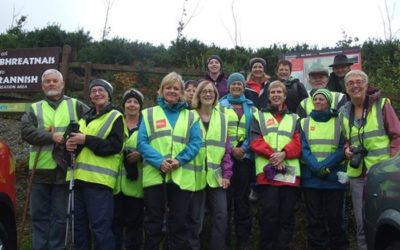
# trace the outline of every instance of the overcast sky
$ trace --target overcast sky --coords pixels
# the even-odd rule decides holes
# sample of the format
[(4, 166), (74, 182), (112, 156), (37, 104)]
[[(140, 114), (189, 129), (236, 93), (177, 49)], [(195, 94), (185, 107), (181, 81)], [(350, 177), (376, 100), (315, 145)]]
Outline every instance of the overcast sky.
[[(322, 47), (335, 45), (337, 41), (343, 39), (342, 30), (350, 36), (359, 38), (361, 42), (370, 38), (385, 38), (381, 10), (386, 19), (384, 0), (234, 0), (234, 12), (237, 22), (238, 45), (249, 48), (267, 47), (274, 43), (288, 44), (305, 43)], [(189, 39), (198, 39), (207, 44), (213, 43), (222, 47), (232, 48), (235, 44), (233, 38), (235, 30), (231, 7), (232, 0), (166, 0), (115, 0), (109, 14), (108, 24), (110, 31), (108, 38), (118, 36), (134, 41), (150, 42), (155, 45), (163, 44), (168, 47), (171, 41), (176, 38), (178, 23), (181, 18), (184, 3), (186, 3), (187, 15), (184, 19), (185, 23), (191, 15), (192, 18), (182, 33)], [(10, 26), (13, 18), (13, 13), (27, 16), (27, 22), (23, 29), (31, 30), (44, 27), (50, 24), (59, 24), (63, 30), (72, 31), (82, 28), (90, 33), (95, 40), (101, 39), (106, 13), (106, 0), (1, 0), (0, 19), (0, 33), (4, 33)], [(391, 24), (394, 32), (400, 29), (400, 0), (387, 0), (390, 11), (394, 11)], [(400, 37), (400, 30), (396, 36)]]

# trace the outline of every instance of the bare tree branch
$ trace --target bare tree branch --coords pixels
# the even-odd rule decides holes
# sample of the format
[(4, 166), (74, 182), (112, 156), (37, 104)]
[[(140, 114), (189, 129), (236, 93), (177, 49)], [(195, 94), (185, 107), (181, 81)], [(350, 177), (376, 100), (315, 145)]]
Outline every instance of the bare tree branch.
[(198, 0), (195, 7), (187, 20), (185, 20), (187, 16), (187, 8), (186, 3), (187, 5), (188, 0), (184, 0), (183, 5), (181, 18), (179, 22), (178, 21), (178, 25), (177, 32), (178, 30), (177, 38), (179, 39), (183, 37), (183, 31), (194, 17), (197, 15), (196, 13), (198, 9), (200, 1), (201, 0)]
[(104, 40), (107, 36), (109, 33), (111, 28), (109, 27), (108, 26), (108, 20), (110, 11), (115, 1), (116, 0), (105, 0), (106, 13), (104, 26), (103, 29), (102, 36), (102, 40)]

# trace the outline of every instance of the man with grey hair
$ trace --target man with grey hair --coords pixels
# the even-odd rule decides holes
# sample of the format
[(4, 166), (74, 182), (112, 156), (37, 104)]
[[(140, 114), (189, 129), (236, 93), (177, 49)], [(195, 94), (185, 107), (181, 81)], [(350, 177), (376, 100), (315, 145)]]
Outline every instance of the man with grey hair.
[(85, 104), (73, 98), (64, 95), (64, 83), (62, 74), (57, 69), (48, 69), (43, 73), (41, 86), (45, 95), (44, 99), (32, 104), (27, 112), (23, 115), (22, 120), (21, 135), (23, 140), (30, 144), (29, 167), (30, 170), (35, 169), (30, 199), (30, 212), (32, 223), (33, 232), (32, 237), (32, 249), (65, 249), (65, 235), (67, 210), (68, 188), (65, 180), (66, 176), (66, 164), (56, 156), (64, 149), (64, 131), (71, 121), (78, 121), (88, 108)]
[[(309, 76), (309, 82), (312, 88), (309, 93), (309, 97), (301, 101), (297, 109), (297, 113), (301, 118), (305, 118), (311, 113), (314, 108), (312, 97), (315, 92), (319, 89), (326, 89), (328, 82), (328, 70), (322, 68), (316, 67), (312, 68), (308, 74)], [(347, 102), (347, 98), (345, 94), (339, 92), (335, 92), (331, 91), (333, 98), (331, 105), (331, 108), (337, 110)]]

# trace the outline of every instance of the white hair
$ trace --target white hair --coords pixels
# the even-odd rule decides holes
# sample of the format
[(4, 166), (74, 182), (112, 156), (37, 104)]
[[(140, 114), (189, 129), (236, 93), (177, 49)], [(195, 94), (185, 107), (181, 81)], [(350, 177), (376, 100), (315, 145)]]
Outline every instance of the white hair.
[(43, 82), (46, 76), (52, 74), (53, 74), (57, 75), (58, 79), (62, 82), (63, 82), (63, 77), (60, 71), (59, 71), (55, 69), (47, 69), (42, 75), (41, 80), (42, 78), (42, 82)]

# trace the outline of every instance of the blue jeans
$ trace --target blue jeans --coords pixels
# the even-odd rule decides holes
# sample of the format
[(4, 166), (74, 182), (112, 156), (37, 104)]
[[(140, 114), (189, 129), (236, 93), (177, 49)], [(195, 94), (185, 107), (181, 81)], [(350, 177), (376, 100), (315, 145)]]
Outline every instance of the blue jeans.
[(99, 250), (114, 250), (115, 248), (114, 238), (112, 230), (113, 210), (114, 205), (113, 202), (113, 194), (111, 189), (105, 188), (84, 186), (84, 187), (75, 187), (75, 227), (74, 231), (75, 233), (75, 250), (84, 250), (91, 249), (91, 232), (93, 235), (94, 249)]
[(33, 230), (32, 235), (32, 249), (36, 250), (47, 249), (65, 249), (64, 243), (65, 243), (66, 216), (67, 212), (68, 186), (65, 184), (49, 184), (33, 183), (30, 200), (30, 214), (32, 222), (32, 226)]

